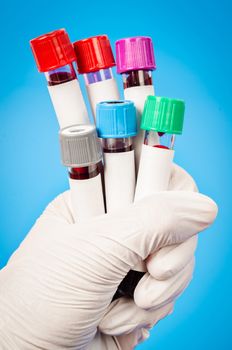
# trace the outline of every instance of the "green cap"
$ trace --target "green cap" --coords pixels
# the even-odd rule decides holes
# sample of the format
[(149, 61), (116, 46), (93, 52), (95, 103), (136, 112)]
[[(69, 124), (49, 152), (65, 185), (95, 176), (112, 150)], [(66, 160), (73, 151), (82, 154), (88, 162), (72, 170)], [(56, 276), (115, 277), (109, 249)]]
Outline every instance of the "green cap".
[(165, 97), (148, 96), (146, 100), (142, 116), (141, 125), (141, 129), (148, 130), (148, 131), (153, 130), (153, 131), (162, 132), (170, 134), (182, 134), (183, 125), (184, 117), (185, 105), (184, 101)]

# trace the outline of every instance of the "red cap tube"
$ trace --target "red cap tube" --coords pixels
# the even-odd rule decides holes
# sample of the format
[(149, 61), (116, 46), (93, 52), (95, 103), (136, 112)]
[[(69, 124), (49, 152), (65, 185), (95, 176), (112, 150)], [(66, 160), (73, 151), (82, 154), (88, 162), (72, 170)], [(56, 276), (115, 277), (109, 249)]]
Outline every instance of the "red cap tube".
[(71, 63), (71, 62), (76, 61), (76, 56), (71, 42), (67, 33), (65, 29), (60, 29), (43, 35), (31, 40), (30, 43), (33, 54), (39, 71), (42, 72), (47, 72), (53, 70)]

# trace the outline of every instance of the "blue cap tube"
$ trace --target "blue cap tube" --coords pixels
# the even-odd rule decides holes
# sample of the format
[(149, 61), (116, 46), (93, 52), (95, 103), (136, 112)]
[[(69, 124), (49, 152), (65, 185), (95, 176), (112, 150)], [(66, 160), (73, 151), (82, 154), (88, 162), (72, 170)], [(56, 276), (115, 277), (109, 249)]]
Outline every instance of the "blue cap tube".
[[(98, 104), (96, 120), (98, 136), (102, 139), (103, 150), (104, 154), (105, 174), (105, 191), (107, 212), (113, 212), (128, 206), (133, 203), (134, 199), (135, 183), (135, 162), (132, 138), (136, 136), (137, 132), (136, 110), (133, 102), (129, 101), (107, 101)], [(134, 290), (134, 279), (128, 278), (119, 285), (118, 289), (113, 298), (114, 300), (122, 296), (131, 296), (131, 290)]]

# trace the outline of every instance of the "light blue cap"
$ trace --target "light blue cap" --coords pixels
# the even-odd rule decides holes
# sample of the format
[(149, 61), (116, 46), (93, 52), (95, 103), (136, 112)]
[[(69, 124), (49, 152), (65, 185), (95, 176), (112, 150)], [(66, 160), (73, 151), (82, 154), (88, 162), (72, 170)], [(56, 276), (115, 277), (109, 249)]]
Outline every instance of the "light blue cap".
[(97, 104), (96, 115), (96, 123), (98, 135), (101, 138), (126, 138), (136, 136), (137, 131), (136, 109), (132, 101), (122, 100), (117, 101), (105, 101)]

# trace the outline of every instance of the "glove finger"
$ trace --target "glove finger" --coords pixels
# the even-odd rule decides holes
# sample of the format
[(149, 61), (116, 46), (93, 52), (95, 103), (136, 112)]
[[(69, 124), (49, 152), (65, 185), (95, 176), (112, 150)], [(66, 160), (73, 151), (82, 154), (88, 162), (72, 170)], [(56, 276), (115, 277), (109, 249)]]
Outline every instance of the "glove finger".
[(128, 334), (132, 332), (137, 329), (145, 328), (149, 329), (161, 319), (168, 315), (173, 309), (173, 305), (171, 304), (166, 305), (156, 310), (148, 310), (141, 309), (135, 304), (133, 300), (125, 298), (120, 298), (109, 305), (106, 313), (101, 321), (99, 325), (99, 329), (102, 333), (115, 336), (123, 334)]
[(187, 173), (188, 172), (176, 164), (173, 164), (172, 170), (171, 173), (170, 180), (168, 188), (168, 190), (181, 191), (187, 191), (198, 192), (198, 189), (196, 184), (193, 178)]
[(155, 279), (148, 273), (142, 278), (135, 289), (134, 298), (136, 305), (143, 309), (149, 310), (150, 309), (154, 310), (172, 302), (181, 294), (191, 281), (194, 267), (194, 257), (189, 264), (177, 274), (169, 279), (163, 281), (159, 281)]
[[(155, 254), (147, 260), (150, 270), (149, 272), (157, 279), (162, 280), (169, 278), (173, 275), (177, 273), (191, 260), (196, 248), (197, 238), (193, 237), (182, 244), (180, 248), (176, 248), (180, 245), (174, 245), (167, 247), (162, 248)], [(193, 178), (182, 168), (176, 164), (173, 164), (170, 180), (169, 186), (169, 190), (182, 191), (187, 191), (198, 192), (196, 184)]]
[(180, 244), (166, 247), (164, 247), (157, 252), (149, 256), (146, 260), (146, 264), (148, 272), (157, 280), (166, 280), (179, 273), (185, 266), (189, 264), (192, 259), (193, 259), (197, 244), (198, 238), (197, 236), (193, 236), (184, 242)]
[[(158, 252), (152, 254), (148, 257), (146, 262), (148, 270), (151, 275), (158, 280), (164, 280), (171, 277), (176, 274), (184, 268), (190, 261), (193, 257), (197, 244), (197, 236), (194, 236), (182, 243), (161, 248)], [(195, 192), (198, 191), (195, 183), (193, 179), (184, 169), (177, 165), (173, 164), (169, 186), (169, 190), (187, 191), (191, 191)]]
[(164, 191), (155, 194), (142, 200), (131, 206), (126, 210), (110, 214), (95, 218), (89, 222), (84, 222), (83, 233), (90, 230), (89, 225), (96, 232), (97, 236), (101, 236), (101, 243), (104, 236), (107, 240), (107, 245), (110, 237), (112, 242), (119, 244), (117, 248), (121, 255), (126, 256), (123, 259), (124, 263), (129, 262), (129, 268), (135, 265), (140, 259), (144, 260), (151, 254), (163, 247), (184, 242), (198, 232), (202, 231), (210, 225), (217, 215), (217, 207), (214, 201), (208, 197), (198, 193), (194, 193), (187, 191)]
[(43, 213), (43, 217), (54, 218), (59, 221), (61, 221), (65, 223), (72, 224), (74, 223), (74, 217), (71, 202), (70, 191), (65, 191), (59, 195), (48, 205)]

